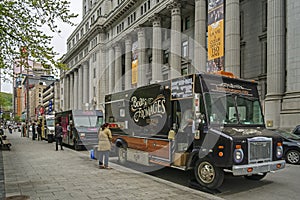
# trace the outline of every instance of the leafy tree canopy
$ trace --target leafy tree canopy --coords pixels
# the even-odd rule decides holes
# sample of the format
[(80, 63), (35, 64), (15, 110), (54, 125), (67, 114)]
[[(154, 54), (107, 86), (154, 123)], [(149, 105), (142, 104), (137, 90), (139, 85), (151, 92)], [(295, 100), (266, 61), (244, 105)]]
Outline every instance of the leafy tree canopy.
[(58, 55), (51, 45), (51, 40), (53, 36), (47, 35), (42, 31), (42, 26), (48, 26), (53, 33), (59, 33), (61, 32), (57, 24), (57, 20), (58, 20), (71, 25), (76, 25), (70, 20), (78, 16), (76, 14), (70, 13), (70, 2), (66, 0), (0, 0), (0, 51), (1, 49), (0, 58), (0, 69), (6, 69), (1, 72), (8, 73), (13, 67), (14, 60), (19, 60), (20, 64), (27, 66), (26, 58), (30, 58), (42, 64), (45, 69), (64, 68), (64, 65), (54, 58)]

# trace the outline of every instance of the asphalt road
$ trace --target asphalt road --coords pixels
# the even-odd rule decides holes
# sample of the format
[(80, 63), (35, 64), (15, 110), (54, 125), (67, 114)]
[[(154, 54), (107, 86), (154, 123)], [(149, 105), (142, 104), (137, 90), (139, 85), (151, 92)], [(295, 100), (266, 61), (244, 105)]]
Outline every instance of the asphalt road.
[(300, 199), (299, 179), (300, 169), (300, 165), (291, 165), (287, 164), (285, 169), (278, 171), (274, 173), (269, 173), (264, 179), (260, 181), (256, 181), (248, 180), (242, 177), (235, 177), (230, 174), (225, 174), (225, 179), (222, 186), (218, 190), (210, 191), (200, 188), (194, 187), (194, 183), (189, 180), (193, 177), (193, 172), (186, 172), (179, 170), (171, 168), (164, 168), (154, 171), (150, 168), (138, 165), (131, 163), (129, 163), (125, 166), (139, 171), (144, 171), (144, 172), (153, 176), (179, 184), (187, 187), (191, 187), (205, 192), (210, 193), (222, 198), (230, 200), (239, 200), (243, 199), (252, 200), (264, 200), (268, 199), (277, 200), (291, 200)]

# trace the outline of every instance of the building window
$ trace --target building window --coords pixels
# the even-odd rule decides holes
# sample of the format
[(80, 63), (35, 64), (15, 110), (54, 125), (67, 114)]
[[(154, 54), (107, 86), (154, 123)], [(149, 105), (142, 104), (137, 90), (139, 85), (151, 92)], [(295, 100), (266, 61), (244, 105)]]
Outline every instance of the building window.
[(188, 57), (188, 41), (184, 41), (182, 44), (182, 56), (184, 57)]
[(81, 38), (84, 34), (84, 28), (81, 28), (80, 34), (81, 32)]
[(148, 0), (148, 10), (150, 10), (151, 6), (151, 5), (150, 2), (151, 4), (150, 0)]
[(188, 30), (191, 26), (190, 16), (189, 16), (185, 18), (185, 29)]
[(242, 12), (244, 11), (240, 12), (240, 40), (243, 40), (244, 36), (244, 12)]
[(144, 10), (142, 5), (141, 7), (141, 15), (143, 15)]
[(183, 75), (187, 75), (188, 73), (188, 68), (186, 67), (181, 69), (181, 74)]
[(169, 54), (168, 50), (166, 50), (164, 51), (163, 60), (163, 64), (169, 63)]
[(268, 19), (267, 21), (268, 11), (268, 5), (267, 0), (266, 0), (262, 2), (262, 30), (263, 32), (267, 31), (267, 23)]
[(96, 68), (94, 68), (93, 71), (93, 78), (96, 78)]

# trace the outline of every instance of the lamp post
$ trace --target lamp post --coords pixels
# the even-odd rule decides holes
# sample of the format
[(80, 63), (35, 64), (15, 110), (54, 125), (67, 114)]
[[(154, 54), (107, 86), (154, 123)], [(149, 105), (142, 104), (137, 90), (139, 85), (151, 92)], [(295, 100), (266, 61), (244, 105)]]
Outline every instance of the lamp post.
[(28, 69), (27, 67), (27, 71), (26, 86), (26, 103), (27, 101), (26, 106), (26, 119), (27, 117), (26, 121), (27, 123), (26, 122), (27, 126), (27, 136), (29, 139), (29, 123), (30, 117), (29, 102), (29, 78), (28, 73)]

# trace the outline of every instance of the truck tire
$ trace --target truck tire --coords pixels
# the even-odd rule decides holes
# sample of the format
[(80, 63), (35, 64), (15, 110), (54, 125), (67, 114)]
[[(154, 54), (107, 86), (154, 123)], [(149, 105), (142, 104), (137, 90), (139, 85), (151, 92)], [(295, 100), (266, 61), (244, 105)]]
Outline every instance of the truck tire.
[(300, 152), (296, 150), (289, 150), (286, 154), (286, 161), (291, 164), (298, 164), (300, 161)]
[(125, 164), (127, 161), (127, 150), (121, 146), (122, 147), (118, 147), (117, 150), (118, 158), (118, 162), (121, 164)]
[(224, 178), (224, 173), (222, 169), (218, 167), (215, 166), (212, 162), (207, 159), (199, 159), (196, 163), (194, 170), (195, 177), (197, 181), (201, 186), (211, 189), (215, 189), (221, 186), (223, 182)]
[(256, 174), (248, 176), (244, 176), (245, 178), (249, 180), (253, 180), (258, 181), (264, 178), (267, 174), (268, 173), (264, 173), (262, 174)]

